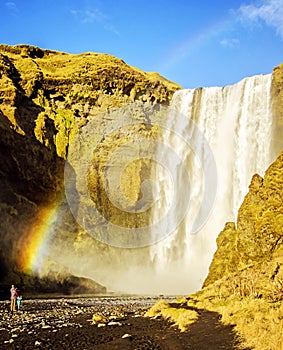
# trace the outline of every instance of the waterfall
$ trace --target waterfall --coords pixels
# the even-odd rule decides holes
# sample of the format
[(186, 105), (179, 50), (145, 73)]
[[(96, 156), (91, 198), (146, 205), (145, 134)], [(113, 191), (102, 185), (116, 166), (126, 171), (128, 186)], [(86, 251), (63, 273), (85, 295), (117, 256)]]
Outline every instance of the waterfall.
[[(79, 224), (91, 235), (107, 245), (97, 245), (93, 252), (86, 247), (79, 263), (74, 263), (74, 257), (66, 254), (65, 260), (75, 275), (89, 277), (106, 286), (109, 290), (133, 293), (189, 294), (199, 289), (207, 275), (210, 263), (216, 248), (216, 239), (227, 221), (236, 221), (237, 212), (247, 192), (252, 177), (256, 172), (262, 176), (275, 157), (274, 130), (270, 93), (272, 74), (249, 77), (232, 86), (180, 90), (174, 94), (170, 108), (162, 105), (146, 106), (142, 104), (124, 106), (92, 119), (81, 131), (71, 146), (68, 158), (72, 173), (65, 177), (65, 190), (70, 207)], [(90, 157), (98, 151), (101, 142), (106, 149), (100, 155), (107, 160), (104, 167), (104, 176), (108, 175), (106, 183), (107, 193), (114, 195), (114, 205), (119, 207), (121, 215), (125, 212), (135, 215), (139, 213), (140, 208), (150, 208), (149, 225), (138, 227), (138, 219), (133, 227), (113, 225), (105, 219), (92, 203), (85, 175), (88, 171)], [(137, 207), (125, 201), (119, 186), (123, 171), (132, 162), (141, 159), (151, 159), (150, 167), (145, 168), (145, 181), (141, 185), (142, 196), (138, 200)], [(118, 130), (118, 134), (114, 133), (117, 147), (108, 152), (109, 139), (104, 146), (101, 138)], [(141, 168), (135, 162), (138, 185)], [(146, 130), (148, 138), (140, 137), (138, 130)], [(127, 178), (129, 189), (132, 182)], [(125, 246), (121, 237), (126, 237)], [(125, 145), (120, 140), (127, 140)]]
[[(170, 199), (173, 195), (173, 191), (177, 191), (182, 204), (188, 206), (188, 211), (183, 221), (176, 224), (178, 228), (165, 239), (150, 248), (150, 255), (155, 267), (157, 279), (168, 280), (168, 288), (163, 292), (172, 293), (189, 293), (199, 289), (207, 274), (209, 266), (216, 248), (216, 237), (227, 221), (235, 221), (238, 210), (248, 189), (253, 174), (257, 173), (263, 176), (265, 171), (275, 156), (271, 151), (272, 137), (272, 119), (270, 91), (272, 78), (271, 74), (247, 78), (234, 85), (223, 87), (216, 87), (181, 90), (174, 94), (171, 106), (173, 111), (168, 114), (167, 128), (171, 132), (165, 132), (162, 141), (177, 151), (181, 162), (187, 166), (190, 179), (190, 193), (189, 198), (183, 198), (184, 191), (182, 187), (182, 173), (173, 176), (177, 183), (170, 184), (170, 177), (164, 175), (166, 170), (156, 171), (156, 178), (160, 201), (154, 216), (157, 218), (171, 206)], [(170, 164), (170, 159), (166, 160), (167, 154), (161, 150), (159, 156), (162, 162)], [(203, 211), (196, 232), (192, 232), (200, 211)], [(207, 161), (215, 161), (216, 168), (210, 167), (205, 168)], [(179, 216), (176, 212), (169, 216), (170, 221)], [(209, 158), (205, 149), (211, 149)], [(189, 139), (191, 146), (182, 141)], [(177, 166), (170, 171), (180, 171)], [(185, 119), (186, 125), (182, 124)]]

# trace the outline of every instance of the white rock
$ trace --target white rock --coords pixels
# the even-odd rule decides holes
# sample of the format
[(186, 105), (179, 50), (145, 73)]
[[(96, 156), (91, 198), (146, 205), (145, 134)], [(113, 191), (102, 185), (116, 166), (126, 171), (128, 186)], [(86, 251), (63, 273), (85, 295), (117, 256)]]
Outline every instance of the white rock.
[(20, 328), (16, 327), (18, 328), (13, 328), (11, 331), (11, 332), (15, 332), (20, 330)]
[(36, 346), (42, 345), (41, 344), (41, 342), (40, 342), (36, 340), (34, 344)]
[(125, 333), (127, 334), (125, 334), (121, 337), (124, 339), (128, 338), (132, 338), (132, 335)]
[(99, 323), (97, 326), (98, 328), (105, 327), (107, 325), (103, 323)]
[(122, 326), (122, 323), (120, 322), (116, 322), (112, 321), (108, 323), (108, 326)]

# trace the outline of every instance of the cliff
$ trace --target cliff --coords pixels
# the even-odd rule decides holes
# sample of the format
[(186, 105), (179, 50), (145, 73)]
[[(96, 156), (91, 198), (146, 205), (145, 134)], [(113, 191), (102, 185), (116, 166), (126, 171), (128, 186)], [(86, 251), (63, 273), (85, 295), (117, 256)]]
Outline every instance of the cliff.
[(274, 121), (274, 136), (273, 145), (274, 149), (277, 154), (281, 151), (279, 144), (282, 139), (283, 129), (283, 105), (282, 100), (283, 102), (283, 64), (281, 64), (274, 68), (271, 92), (272, 101), (273, 107)]
[[(217, 239), (217, 249), (210, 267), (208, 276), (204, 284), (205, 287), (223, 278), (228, 279), (230, 286), (234, 292), (241, 293), (241, 277), (245, 279), (246, 294), (249, 291), (254, 294), (268, 297), (273, 292), (274, 280), (283, 280), (283, 153), (282, 151), (276, 160), (267, 170), (263, 179), (258, 175), (254, 175), (250, 185), (249, 190), (239, 210), (236, 224), (232, 223), (226, 223), (224, 230), (220, 233)], [(230, 284), (231, 279), (238, 280), (237, 287)]]
[[(70, 252), (74, 254), (82, 233), (68, 210), (64, 196), (64, 168), (69, 145), (81, 128), (98, 115), (114, 108), (134, 102), (151, 105), (160, 104), (168, 104), (173, 94), (180, 86), (162, 77), (156, 73), (147, 73), (128, 65), (122, 60), (109, 55), (96, 53), (70, 54), (23, 45), (14, 46), (0, 45), (0, 171), (1, 183), (0, 204), (1, 226), (0, 278), (5, 281), (9, 281), (12, 275), (16, 283), (24, 283), (24, 272), (32, 273), (25, 268), (22, 255), (27, 248), (27, 240), (23, 238), (32, 233), (35, 223), (39, 228), (42, 211), (51, 206), (58, 207), (64, 214), (65, 221), (58, 229), (58, 234), (53, 236), (53, 242), (64, 241)], [(135, 171), (137, 180), (131, 191), (132, 201), (139, 199), (141, 178), (146, 171), (147, 164), (139, 164), (137, 168), (129, 171)], [(112, 140), (103, 140), (104, 144), (101, 157), (111, 153)], [(95, 166), (103, 167), (102, 159), (94, 159)], [(96, 179), (93, 183), (93, 194), (98, 189), (97, 184), (100, 180)], [(98, 134), (103, 138), (103, 131), (97, 130)], [(102, 199), (101, 207), (105, 207)]]

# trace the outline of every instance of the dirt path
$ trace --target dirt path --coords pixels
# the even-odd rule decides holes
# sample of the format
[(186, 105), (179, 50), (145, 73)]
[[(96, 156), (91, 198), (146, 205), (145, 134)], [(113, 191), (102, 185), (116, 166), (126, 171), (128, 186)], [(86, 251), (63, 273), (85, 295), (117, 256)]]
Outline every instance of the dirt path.
[[(188, 331), (182, 333), (165, 320), (159, 318), (154, 320), (142, 317), (144, 312), (155, 300), (139, 298), (121, 299), (99, 299), (95, 299), (49, 300), (37, 300), (26, 302), (23, 312), (16, 313), (12, 316), (8, 311), (8, 303), (1, 303), (0, 320), (0, 349), (46, 349), (55, 350), (64, 349), (87, 350), (91, 349), (112, 350), (118, 349), (123, 350), (133, 349), (170, 350), (188, 349), (193, 350), (232, 350), (237, 348), (238, 342), (232, 326), (225, 326), (220, 322), (218, 314), (204, 310), (199, 310), (199, 320), (191, 326)], [(93, 313), (102, 312), (110, 315), (113, 309), (120, 311), (120, 316), (107, 325), (98, 327), (91, 322)]]

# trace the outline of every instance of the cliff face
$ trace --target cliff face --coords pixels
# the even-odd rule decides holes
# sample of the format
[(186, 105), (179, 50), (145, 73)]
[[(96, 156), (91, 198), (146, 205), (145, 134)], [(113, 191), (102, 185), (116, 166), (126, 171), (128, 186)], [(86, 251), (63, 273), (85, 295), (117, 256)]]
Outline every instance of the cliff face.
[(218, 247), (210, 267), (209, 274), (204, 284), (206, 286), (219, 280), (224, 277), (231, 280), (240, 279), (247, 274), (256, 276), (256, 279), (252, 277), (248, 283), (253, 284), (254, 289), (258, 295), (266, 295), (268, 285), (271, 289), (275, 277), (281, 279), (283, 278), (283, 153), (282, 151), (276, 160), (268, 169), (263, 179), (258, 175), (254, 175), (247, 194), (239, 210), (236, 224), (232, 223), (227, 223), (224, 229), (218, 237), (217, 242)]
[(271, 93), (273, 104), (273, 110), (275, 123), (274, 124), (275, 131), (274, 135), (275, 135), (273, 142), (275, 151), (278, 153), (282, 150), (277, 145), (281, 143), (277, 141), (282, 140), (283, 128), (283, 102), (282, 104), (283, 98), (283, 64), (280, 65), (274, 68), (273, 74), (272, 89)]
[[(63, 181), (65, 161), (70, 144), (80, 129), (99, 114), (120, 106), (133, 102), (140, 102), (150, 104), (168, 104), (173, 94), (180, 86), (167, 80), (156, 73), (147, 73), (128, 65), (120, 59), (105, 54), (89, 53), (74, 55), (47, 50), (42, 50), (36, 47), (22, 45), (14, 46), (0, 45), (0, 171), (1, 183), (0, 204), (1, 226), (0, 236), (2, 244), (0, 258), (1, 278), (13, 271), (17, 271), (21, 268), (17, 257), (21, 248), (21, 237), (30, 226), (42, 207), (61, 201), (64, 196), (64, 185)], [(136, 182), (131, 190), (132, 201), (139, 199), (141, 179), (147, 171), (148, 164), (138, 164), (138, 169), (130, 169), (129, 172), (136, 172)], [(73, 226), (68, 232), (68, 241), (71, 248), (77, 240), (78, 228), (69, 215), (69, 225)], [(104, 148), (101, 152), (106, 156), (111, 152), (111, 140), (104, 141)], [(99, 180), (92, 180), (93, 194), (97, 189)], [(93, 159), (94, 168), (101, 165), (101, 159)], [(66, 232), (66, 226), (61, 230)]]

